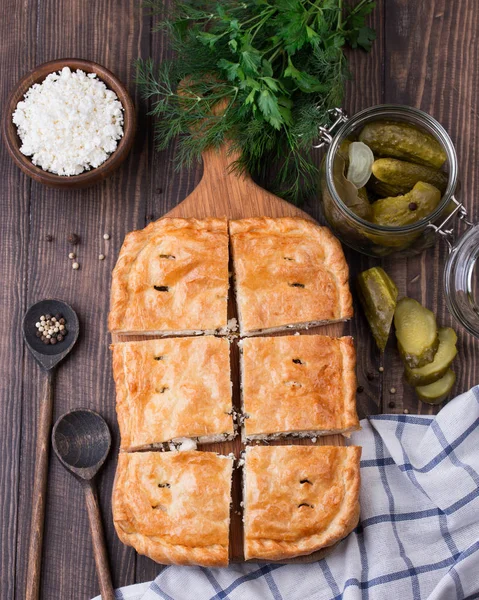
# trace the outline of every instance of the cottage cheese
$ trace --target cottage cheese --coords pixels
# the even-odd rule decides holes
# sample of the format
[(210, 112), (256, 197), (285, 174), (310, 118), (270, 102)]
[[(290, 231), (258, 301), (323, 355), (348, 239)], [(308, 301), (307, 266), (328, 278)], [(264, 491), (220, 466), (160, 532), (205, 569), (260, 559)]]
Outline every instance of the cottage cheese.
[(18, 134), (22, 142), (20, 150), (25, 155), (31, 157), (32, 162), (47, 171), (64, 176), (78, 175), (84, 171), (100, 166), (117, 147), (118, 141), (123, 135), (123, 106), (113, 91), (108, 89), (104, 83), (98, 79), (96, 74), (80, 71), (73, 72), (66, 66), (62, 71), (50, 73), (41, 84), (34, 84), (26, 93), (23, 100), (19, 102), (13, 116), (13, 122), (17, 127)]

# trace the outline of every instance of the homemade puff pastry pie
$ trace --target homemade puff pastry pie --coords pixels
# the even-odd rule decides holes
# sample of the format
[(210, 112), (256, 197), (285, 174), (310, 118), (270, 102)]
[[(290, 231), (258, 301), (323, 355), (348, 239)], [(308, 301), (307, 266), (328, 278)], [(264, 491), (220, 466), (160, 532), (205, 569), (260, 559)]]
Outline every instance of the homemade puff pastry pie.
[(360, 428), (356, 410), (356, 377), (355, 373), (356, 357), (352, 337), (333, 338), (319, 335), (292, 335), (279, 337), (261, 337), (247, 338), (240, 342), (243, 410), (245, 417), (243, 428), (243, 439), (273, 438), (286, 435), (313, 436), (340, 433), (346, 434)]
[(351, 296), (348, 283), (348, 268), (340, 243), (327, 228), (319, 226), (308, 220), (293, 217), (277, 218), (260, 217), (229, 222), (235, 277), (235, 287), (240, 329), (243, 335), (250, 335), (256, 332), (270, 332), (282, 330), (288, 327), (305, 328), (331, 322), (349, 319), (353, 313)]
[(164, 218), (152, 223), (142, 230), (127, 234), (112, 276), (111, 299), (109, 321), (109, 330), (116, 333), (171, 334), (184, 335), (202, 332), (211, 334), (227, 327), (227, 305), (229, 278), (228, 271), (228, 232), (226, 219), (209, 218), (205, 220), (172, 218)]
[(164, 452), (120, 453), (113, 492), (112, 503), (114, 524), (118, 535), (123, 543), (132, 546), (139, 552), (162, 564), (173, 564), (215, 566), (224, 566), (228, 564), (228, 556), (232, 459), (209, 452), (186, 451), (182, 452)]
[(350, 533), (359, 521), (359, 498), (360, 476), (359, 467), (361, 447), (317, 446), (258, 446), (246, 448), (244, 471), (244, 549), (245, 559), (279, 560), (309, 554), (319, 549), (332, 545)]
[(127, 342), (112, 344), (113, 356), (113, 373), (116, 386), (117, 401), (116, 407), (121, 436), (121, 449), (126, 450), (145, 449), (153, 445), (181, 438), (196, 438), (199, 443), (231, 439), (234, 435), (232, 412), (229, 341), (225, 338), (207, 336), (190, 338), (174, 338)]

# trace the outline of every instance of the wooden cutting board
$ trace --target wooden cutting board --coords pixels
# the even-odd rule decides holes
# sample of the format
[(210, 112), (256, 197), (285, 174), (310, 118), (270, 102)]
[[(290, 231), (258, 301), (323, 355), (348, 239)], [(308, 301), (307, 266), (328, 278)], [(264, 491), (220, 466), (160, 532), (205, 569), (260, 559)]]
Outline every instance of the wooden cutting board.
[[(203, 176), (199, 184), (189, 196), (164, 216), (169, 217), (187, 218), (226, 217), (233, 219), (261, 216), (275, 217), (296, 216), (312, 220), (310, 216), (300, 209), (263, 189), (254, 182), (248, 174), (238, 176), (229, 166), (238, 156), (227, 151), (226, 146), (217, 151), (212, 149), (203, 154), (204, 170)], [(233, 478), (232, 495), (233, 503), (230, 533), (230, 561), (235, 562), (244, 562), (242, 539), (241, 482), (241, 470), (236, 469)], [(237, 344), (231, 343), (231, 359), (233, 390), (233, 405), (240, 410), (240, 400), (239, 354)], [(234, 453), (237, 459), (244, 448), (238, 435), (233, 441), (201, 445), (198, 449), (223, 454)], [(343, 335), (344, 323), (339, 323), (301, 331), (301, 334), (319, 333), (336, 337)], [(334, 546), (309, 555), (279, 562), (292, 563), (311, 563), (323, 558), (333, 550)], [(340, 435), (318, 437), (315, 445), (344, 445), (344, 438)], [(310, 439), (272, 440), (271, 445), (293, 444), (302, 445), (313, 445)], [(113, 333), (112, 342), (136, 339), (152, 339), (142, 336), (126, 337)], [(227, 318), (236, 317), (236, 308), (231, 293)]]

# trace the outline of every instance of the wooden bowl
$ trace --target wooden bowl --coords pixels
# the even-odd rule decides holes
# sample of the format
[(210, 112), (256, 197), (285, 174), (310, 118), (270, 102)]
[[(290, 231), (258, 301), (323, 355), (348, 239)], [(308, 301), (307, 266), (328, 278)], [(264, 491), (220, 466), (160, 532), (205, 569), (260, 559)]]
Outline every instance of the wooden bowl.
[[(110, 176), (123, 162), (131, 149), (134, 139), (136, 128), (136, 112), (130, 96), (126, 88), (113, 73), (104, 67), (94, 62), (80, 59), (60, 59), (41, 64), (20, 80), (11, 93), (7, 101), (2, 124), (4, 140), (10, 156), (23, 172), (36, 181), (48, 186), (65, 189), (76, 189), (93, 185)], [(33, 84), (40, 83), (51, 73), (60, 70), (67, 65), (72, 71), (80, 69), (88, 73), (94, 72), (104, 82), (107, 87), (115, 92), (124, 109), (123, 137), (119, 141), (116, 150), (98, 167), (74, 176), (63, 176), (48, 172), (33, 164), (30, 158), (20, 152), (21, 141), (17, 133), (17, 128), (11, 119), (18, 103)]]

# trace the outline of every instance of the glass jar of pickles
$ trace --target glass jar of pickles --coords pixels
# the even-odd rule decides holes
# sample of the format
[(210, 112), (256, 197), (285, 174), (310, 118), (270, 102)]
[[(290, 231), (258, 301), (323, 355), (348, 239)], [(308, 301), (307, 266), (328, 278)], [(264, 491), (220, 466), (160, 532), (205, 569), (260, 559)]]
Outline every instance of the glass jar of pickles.
[[(359, 252), (381, 258), (392, 254), (409, 255), (416, 254), (433, 245), (450, 220), (452, 213), (464, 217), (465, 211), (454, 197), (457, 181), (457, 158), (451, 139), (443, 127), (427, 113), (407, 106), (381, 105), (361, 111), (349, 119), (338, 109), (336, 124), (341, 126), (333, 139), (330, 130), (322, 130), (322, 144), (330, 143), (322, 166), (321, 187), (324, 215), (329, 225), (341, 241)], [(355, 158), (362, 150), (369, 151), (370, 161)]]
[[(395, 105), (380, 105), (363, 110), (349, 119), (340, 108), (332, 111), (333, 126), (319, 130), (321, 141), (317, 147), (329, 145), (321, 170), (321, 198), (325, 218), (336, 236), (346, 245), (361, 253), (379, 258), (391, 255), (408, 256), (414, 255), (433, 245), (441, 236), (448, 243), (450, 254), (444, 270), (444, 290), (449, 309), (455, 318), (472, 334), (479, 338), (479, 226), (471, 223), (463, 206), (454, 196), (457, 184), (458, 168), (456, 153), (448, 133), (436, 120), (426, 113), (412, 107)], [(469, 229), (456, 243), (451, 225), (457, 217), (463, 220)]]

